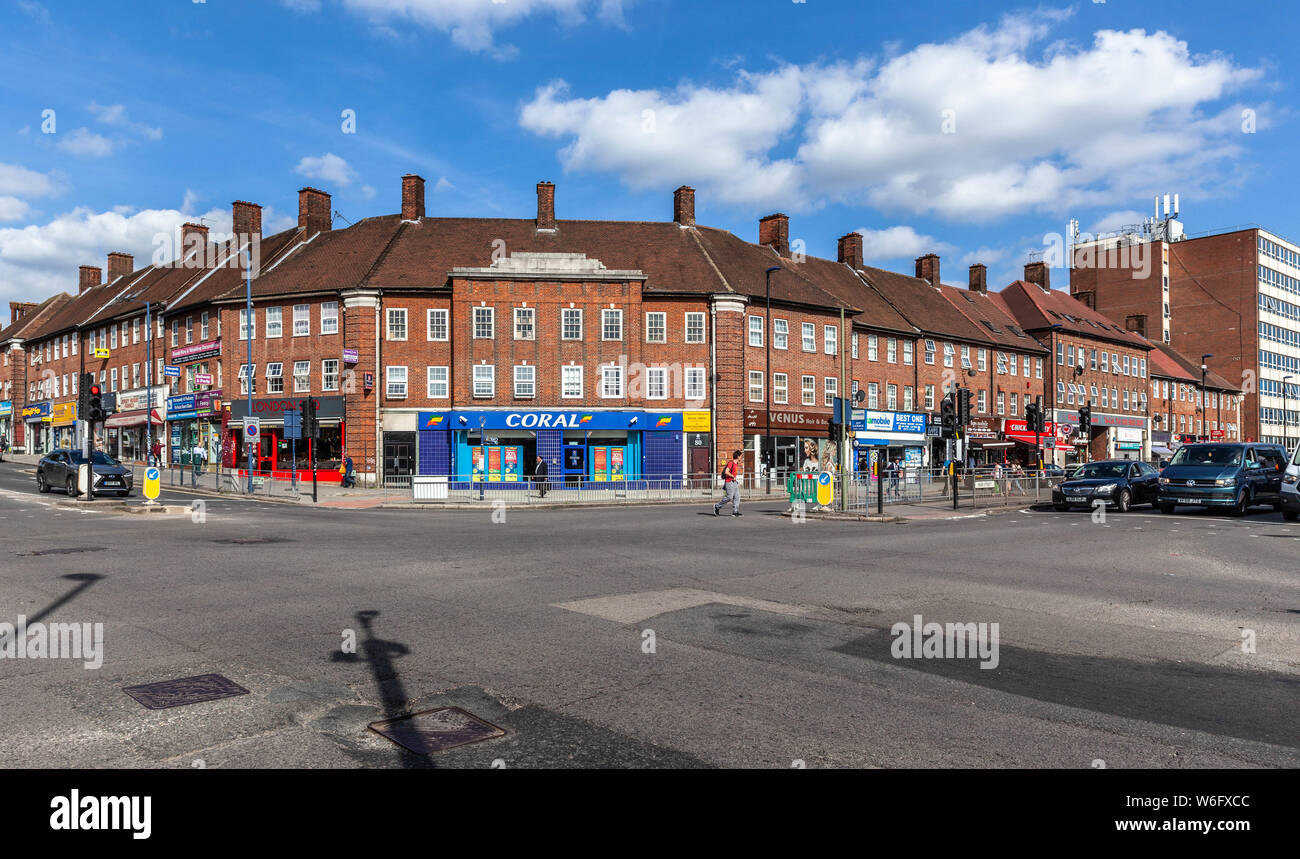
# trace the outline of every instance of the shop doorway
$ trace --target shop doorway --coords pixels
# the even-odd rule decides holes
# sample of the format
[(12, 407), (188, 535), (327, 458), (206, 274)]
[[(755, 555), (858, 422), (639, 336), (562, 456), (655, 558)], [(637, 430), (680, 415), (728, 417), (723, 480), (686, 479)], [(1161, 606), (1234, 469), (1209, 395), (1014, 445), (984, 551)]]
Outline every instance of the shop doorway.
[(409, 483), (410, 477), (415, 471), (416, 461), (416, 432), (391, 432), (383, 434), (383, 472), (386, 485), (391, 480), (401, 483)]

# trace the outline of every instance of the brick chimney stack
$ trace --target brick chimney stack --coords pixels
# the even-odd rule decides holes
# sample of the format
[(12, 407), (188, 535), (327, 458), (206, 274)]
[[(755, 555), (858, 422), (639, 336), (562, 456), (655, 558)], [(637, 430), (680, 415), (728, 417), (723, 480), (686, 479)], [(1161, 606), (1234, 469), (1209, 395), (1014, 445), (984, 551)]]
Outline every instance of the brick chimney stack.
[(206, 267), (208, 233), (210, 229), (205, 225), (194, 223), (184, 223), (181, 229), (181, 242), (179, 258), (182, 262), (194, 258), (194, 264), (201, 267)]
[(402, 221), (420, 221), (425, 215), (425, 180), (420, 176), (413, 174), (407, 174), (402, 177)]
[(237, 240), (241, 245), (244, 238), (252, 236), (260, 240), (262, 233), (262, 207), (254, 203), (243, 201), (234, 201), (232, 205), (232, 215), (233, 231)]
[(39, 306), (36, 302), (10, 302), (9, 306), (11, 314), (11, 324), (26, 316)]
[(838, 262), (848, 266), (855, 270), (861, 269), (864, 263), (863, 257), (864, 253), (864, 242), (862, 234), (856, 231), (840, 237), (838, 241)]
[(134, 270), (133, 255), (121, 252), (112, 252), (107, 255), (107, 278), (110, 283), (120, 277), (129, 276)]
[(785, 214), (775, 213), (759, 219), (760, 235), (759, 244), (773, 248), (780, 257), (788, 257), (790, 252), (789, 239), (789, 219)]
[(684, 185), (674, 191), (674, 222), (682, 226), (695, 227), (695, 189)]
[(101, 284), (102, 270), (97, 267), (84, 265), (79, 267), (79, 294), (90, 288)]
[(916, 278), (928, 281), (932, 285), (937, 287), (940, 283), (940, 259), (939, 255), (931, 253), (916, 259)]
[(969, 290), (974, 292), (987, 293), (987, 267), (983, 264), (976, 263), (969, 266)]
[(555, 185), (547, 180), (537, 183), (537, 210), (536, 229), (554, 231), (556, 227), (555, 208)]
[(299, 190), (299, 228), (309, 236), (332, 230), (332, 210), (331, 196), (325, 192), (311, 187), (305, 187)]
[(1050, 271), (1045, 261), (1034, 261), (1026, 264), (1024, 270), (1024, 281), (1037, 285), (1045, 291), (1050, 292)]

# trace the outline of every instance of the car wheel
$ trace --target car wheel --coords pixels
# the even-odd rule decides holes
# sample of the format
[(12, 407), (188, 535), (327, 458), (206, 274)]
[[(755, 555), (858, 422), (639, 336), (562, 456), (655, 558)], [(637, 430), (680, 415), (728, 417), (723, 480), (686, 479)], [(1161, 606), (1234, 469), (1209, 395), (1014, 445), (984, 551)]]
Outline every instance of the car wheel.
[(1237, 517), (1245, 516), (1249, 506), (1248, 491), (1242, 488), (1238, 495), (1236, 501), (1230, 511), (1230, 515)]
[(1173, 514), (1175, 510), (1175, 504), (1161, 503), (1157, 505), (1161, 513), (1166, 514)]
[(51, 488), (46, 479), (44, 473), (38, 472), (36, 477), (37, 481), (38, 491), (42, 493), (48, 493)]
[(1296, 522), (1300, 517), (1300, 511), (1294, 510), (1288, 510), (1284, 509), (1282, 513), (1284, 520), (1288, 522)]
[(66, 484), (66, 492), (69, 497), (75, 497), (79, 494), (77, 489), (75, 477), (68, 477)]
[(1131, 504), (1131, 492), (1126, 488), (1121, 490), (1118, 496), (1116, 505), (1118, 512), (1125, 513), (1129, 511)]

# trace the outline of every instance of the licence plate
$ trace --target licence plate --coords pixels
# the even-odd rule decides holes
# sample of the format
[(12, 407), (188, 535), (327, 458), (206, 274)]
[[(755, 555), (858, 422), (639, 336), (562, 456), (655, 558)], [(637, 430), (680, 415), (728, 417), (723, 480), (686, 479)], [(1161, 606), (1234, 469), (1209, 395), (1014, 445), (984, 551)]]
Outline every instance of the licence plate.
[(1201, 503), (1200, 499), (1180, 497), (1176, 499), (1178, 503), (1187, 504), (1197, 504)]

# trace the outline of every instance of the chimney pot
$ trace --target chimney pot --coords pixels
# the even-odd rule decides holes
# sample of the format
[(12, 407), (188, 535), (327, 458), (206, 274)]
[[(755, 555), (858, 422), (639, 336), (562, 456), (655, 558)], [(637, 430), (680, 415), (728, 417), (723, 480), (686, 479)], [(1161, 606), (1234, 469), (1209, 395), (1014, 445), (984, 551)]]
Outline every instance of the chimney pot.
[(309, 236), (332, 230), (332, 219), (331, 196), (326, 192), (310, 187), (306, 187), (299, 190), (299, 228)]
[(537, 209), (536, 230), (556, 230), (555, 205), (555, 185), (547, 180), (537, 183)]
[(683, 226), (695, 226), (695, 189), (688, 186), (683, 185), (674, 192), (674, 222)]
[(928, 281), (932, 285), (937, 287), (940, 283), (940, 259), (939, 255), (931, 253), (916, 259), (916, 278)]
[(1024, 270), (1024, 281), (1037, 285), (1045, 291), (1050, 292), (1050, 274), (1049, 269), (1045, 261), (1035, 261), (1026, 264)]
[(9, 304), (11, 315), (11, 324), (23, 318), (33, 311), (39, 305), (34, 302), (15, 302), (11, 301)]
[(79, 267), (79, 294), (90, 288), (101, 284), (101, 280), (102, 270), (97, 267), (84, 265)]
[(863, 257), (864, 253), (864, 241), (862, 233), (854, 231), (841, 237), (838, 241), (838, 261), (856, 270), (861, 269), (864, 263)]
[(987, 267), (983, 264), (976, 263), (969, 266), (969, 290), (974, 292), (987, 293)]
[(112, 252), (107, 255), (107, 278), (110, 283), (118, 278), (130, 275), (134, 270), (133, 255), (122, 252)]
[(425, 215), (425, 180), (420, 176), (413, 174), (407, 174), (402, 177), (402, 221), (420, 221)]
[(232, 215), (233, 231), (237, 241), (242, 243), (243, 238), (253, 236), (260, 241), (262, 234), (262, 207), (254, 203), (243, 201), (234, 201), (232, 205)]
[(759, 244), (773, 248), (780, 257), (788, 257), (790, 252), (789, 241), (789, 217), (782, 213), (775, 213), (759, 219), (760, 237)]

